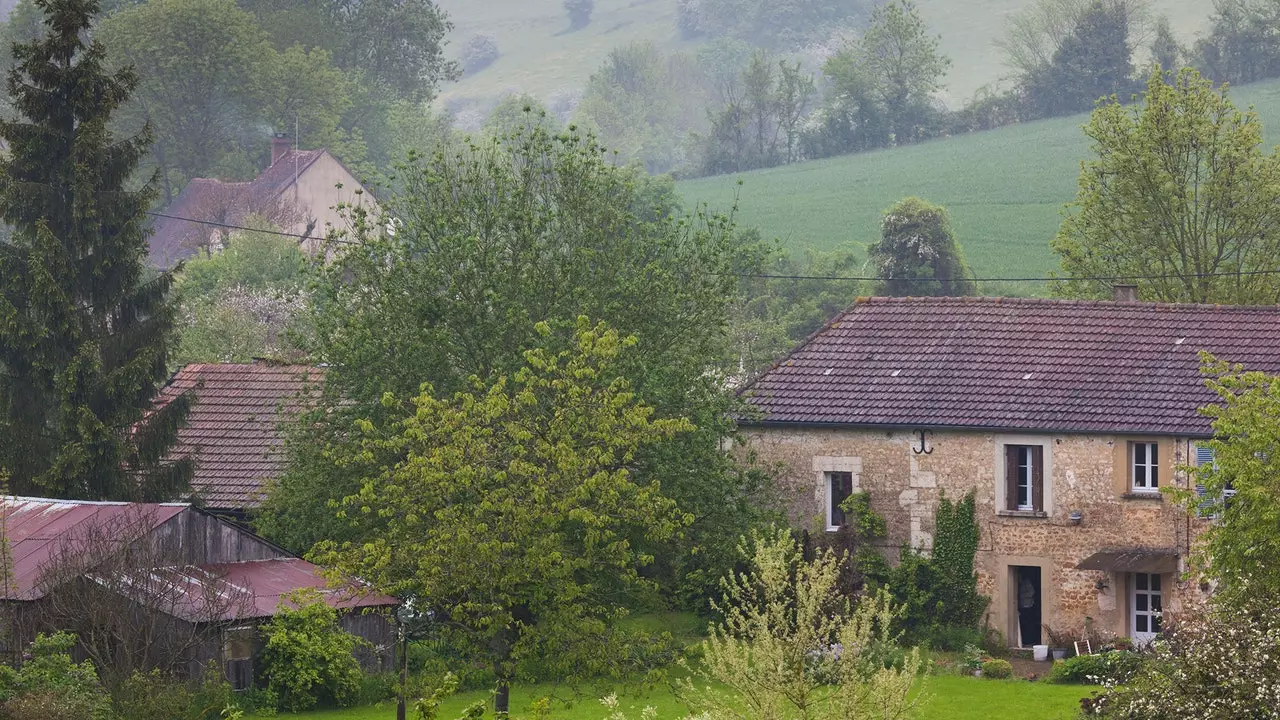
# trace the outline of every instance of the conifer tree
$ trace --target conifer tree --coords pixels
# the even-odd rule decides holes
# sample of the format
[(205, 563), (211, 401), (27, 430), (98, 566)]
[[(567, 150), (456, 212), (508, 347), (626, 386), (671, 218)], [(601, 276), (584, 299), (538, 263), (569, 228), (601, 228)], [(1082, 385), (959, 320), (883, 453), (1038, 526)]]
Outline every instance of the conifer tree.
[(161, 408), (152, 405), (158, 386), (165, 380), (175, 312), (168, 298), (171, 276), (147, 277), (143, 265), (146, 247), (145, 212), (155, 195), (152, 181), (134, 189), (129, 182), (150, 141), (149, 129), (132, 138), (117, 139), (108, 131), (109, 119), (137, 85), (133, 71), (107, 72), (103, 46), (89, 39), (89, 29), (99, 9), (97, 0), (35, 0), (44, 14), (45, 33), (32, 42), (16, 44), (7, 86), (19, 118), (0, 122), (0, 135), (9, 145), (9, 156), (0, 160), (0, 217), (12, 230), (11, 238), (0, 242), (0, 467), (8, 472), (13, 493), (80, 499), (158, 500), (175, 498), (190, 480), (190, 462), (165, 459), (189, 405), (185, 398)]

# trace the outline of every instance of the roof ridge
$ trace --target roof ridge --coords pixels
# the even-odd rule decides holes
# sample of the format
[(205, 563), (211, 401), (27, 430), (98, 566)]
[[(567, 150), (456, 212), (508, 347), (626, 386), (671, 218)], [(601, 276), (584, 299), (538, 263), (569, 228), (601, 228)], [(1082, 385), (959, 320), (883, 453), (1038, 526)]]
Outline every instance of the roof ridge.
[(858, 296), (846, 312), (859, 305), (882, 304), (990, 304), (1013, 305), (1058, 305), (1068, 307), (1098, 307), (1155, 308), (1177, 310), (1207, 310), (1241, 312), (1280, 312), (1280, 304), (1254, 305), (1214, 303), (1175, 303), (1156, 301), (1118, 301), (1106, 299), (1047, 298), (1000, 296)]

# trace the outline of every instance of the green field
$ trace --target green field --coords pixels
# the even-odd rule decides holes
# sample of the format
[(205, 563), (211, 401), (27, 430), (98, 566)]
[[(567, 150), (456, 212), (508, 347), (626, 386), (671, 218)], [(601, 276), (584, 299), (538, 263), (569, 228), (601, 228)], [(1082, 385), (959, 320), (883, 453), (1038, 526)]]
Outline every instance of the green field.
[[(927, 677), (924, 689), (927, 698), (916, 720), (1067, 720), (1078, 715), (1080, 698), (1089, 695), (1089, 688), (1022, 681), (994, 681), (948, 675)], [(668, 691), (663, 690), (636, 697), (621, 697), (620, 704), (630, 718), (638, 718), (641, 709), (650, 705), (658, 710), (658, 720), (675, 720), (683, 717), (687, 712)], [(378, 706), (280, 716), (302, 720), (394, 720), (395, 705), (385, 704)], [(552, 713), (554, 720), (604, 720), (607, 711), (595, 698), (587, 697), (567, 707), (562, 703), (556, 705)], [(441, 720), (453, 720), (467, 704), (482, 698), (483, 694), (469, 693), (452, 698), (442, 707)], [(520, 710), (527, 707), (533, 695), (526, 689), (514, 689), (511, 702), (514, 718), (522, 717)], [(555, 691), (550, 688), (535, 688), (541, 694)]]
[[(740, 223), (760, 228), (766, 236), (779, 238), (787, 248), (827, 248), (846, 241), (867, 244), (876, 238), (881, 211), (898, 199), (914, 194), (950, 208), (958, 238), (975, 273), (980, 276), (1041, 276), (1057, 265), (1048, 246), (1059, 225), (1063, 205), (1075, 197), (1080, 162), (1088, 156), (1089, 145), (1080, 128), (1087, 120), (1087, 114), (1019, 125), (898, 148), (781, 167), (734, 176), (721, 176), (683, 182), (677, 186), (687, 203), (705, 202), (714, 208), (727, 209), (737, 197)], [(1280, 81), (1237, 88), (1231, 95), (1238, 106), (1254, 104), (1266, 128), (1268, 144), (1280, 143)]]
[[(677, 0), (598, 0), (590, 25), (571, 33), (561, 0), (437, 0), (455, 26), (449, 38), (449, 53), (455, 56), (470, 37), (481, 32), (493, 36), (502, 56), (491, 66), (442, 89), (444, 99), (465, 100), (483, 105), (507, 91), (529, 92), (546, 100), (556, 93), (578, 90), (614, 47), (636, 41), (650, 41), (663, 50), (694, 49), (697, 44), (680, 40), (675, 26)], [(941, 49), (954, 61), (944, 95), (951, 106), (962, 104), (981, 86), (996, 82), (1007, 73), (995, 41), (1003, 35), (1008, 16), (1032, 0), (918, 0), (918, 7), (933, 31), (941, 36)], [(1177, 33), (1188, 42), (1207, 25), (1210, 3), (1206, 0), (1153, 0), (1154, 11), (1168, 15)]]

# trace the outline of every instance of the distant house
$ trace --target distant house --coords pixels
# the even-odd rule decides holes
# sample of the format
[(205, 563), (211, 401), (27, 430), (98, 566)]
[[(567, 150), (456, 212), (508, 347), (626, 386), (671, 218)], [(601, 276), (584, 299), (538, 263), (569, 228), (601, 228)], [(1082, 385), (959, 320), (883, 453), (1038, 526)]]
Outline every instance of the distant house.
[(257, 625), (275, 615), (288, 593), (306, 588), (318, 590), (327, 604), (340, 610), (342, 627), (371, 643), (359, 656), (367, 669), (391, 668), (394, 636), (391, 614), (398, 600), (371, 592), (355, 581), (333, 589), (316, 567), (248, 531), (191, 505), (82, 502), (5, 496), (0, 499), (0, 532), (6, 540), (5, 577), (0, 583), (0, 604), (7, 613), (4, 641), (10, 653), (25, 646), (37, 632), (65, 629), (80, 635), (81, 654), (111, 668), (159, 669), (197, 677), (212, 664), (222, 667), (235, 687), (247, 687), (254, 676), (253, 659), (261, 644)]
[(150, 245), (150, 264), (165, 270), (199, 253), (220, 249), (231, 226), (241, 225), (249, 215), (260, 215), (284, 232), (300, 236), (299, 242), (309, 254), (320, 249), (329, 229), (345, 227), (345, 221), (336, 207), (341, 204), (372, 204), (372, 199), (354, 175), (326, 150), (296, 150), (287, 136), (277, 135), (273, 140), (271, 165), (251, 182), (232, 182), (203, 178), (192, 179), (154, 222)]
[(863, 298), (748, 386), (743, 395), (760, 413), (742, 424), (751, 446), (766, 461), (784, 467), (794, 523), (834, 533), (847, 523), (840, 503), (852, 493), (864, 492), (888, 525), (887, 556), (907, 544), (928, 552), (933, 544), (934, 516), (942, 494), (954, 499), (973, 491), (982, 534), (975, 564), (981, 591), (991, 598), (988, 620), (1015, 647), (1048, 642), (1045, 626), (1060, 633), (1092, 628), (1147, 642), (1161, 630), (1163, 611), (1177, 610), (1200, 589), (1183, 577), (1194, 538), (1210, 519), (1191, 520), (1160, 491), (1167, 488), (1197, 489), (1183, 467), (1212, 462), (1210, 420), (1197, 409), (1219, 400), (1203, 383), (1198, 353), (1203, 350), (1252, 369), (1280, 373), (1280, 306), (1244, 307), (1142, 303), (1121, 292), (1114, 301), (1064, 301), (1002, 298)]
[(242, 517), (262, 502), (269, 482), (279, 477), (284, 465), (284, 438), (280, 425), (318, 395), (324, 376), (323, 368), (299, 365), (285, 365), (261, 361), (248, 364), (192, 364), (180, 369), (160, 392), (160, 403), (189, 392), (193, 406), (172, 453), (174, 457), (191, 457), (196, 461), (192, 489), (197, 500), (206, 508), (220, 514)]

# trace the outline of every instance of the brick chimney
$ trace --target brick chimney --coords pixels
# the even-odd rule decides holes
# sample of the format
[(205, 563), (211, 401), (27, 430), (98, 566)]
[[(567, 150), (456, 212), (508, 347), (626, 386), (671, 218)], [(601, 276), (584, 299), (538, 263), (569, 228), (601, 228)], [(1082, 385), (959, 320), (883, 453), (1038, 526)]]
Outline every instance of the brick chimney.
[(1113, 299), (1115, 302), (1128, 303), (1138, 302), (1138, 287), (1134, 284), (1115, 284), (1113, 287)]
[(292, 138), (287, 133), (274, 133), (272, 139), (272, 154), (271, 165), (274, 165), (277, 161), (291, 150), (293, 146)]

